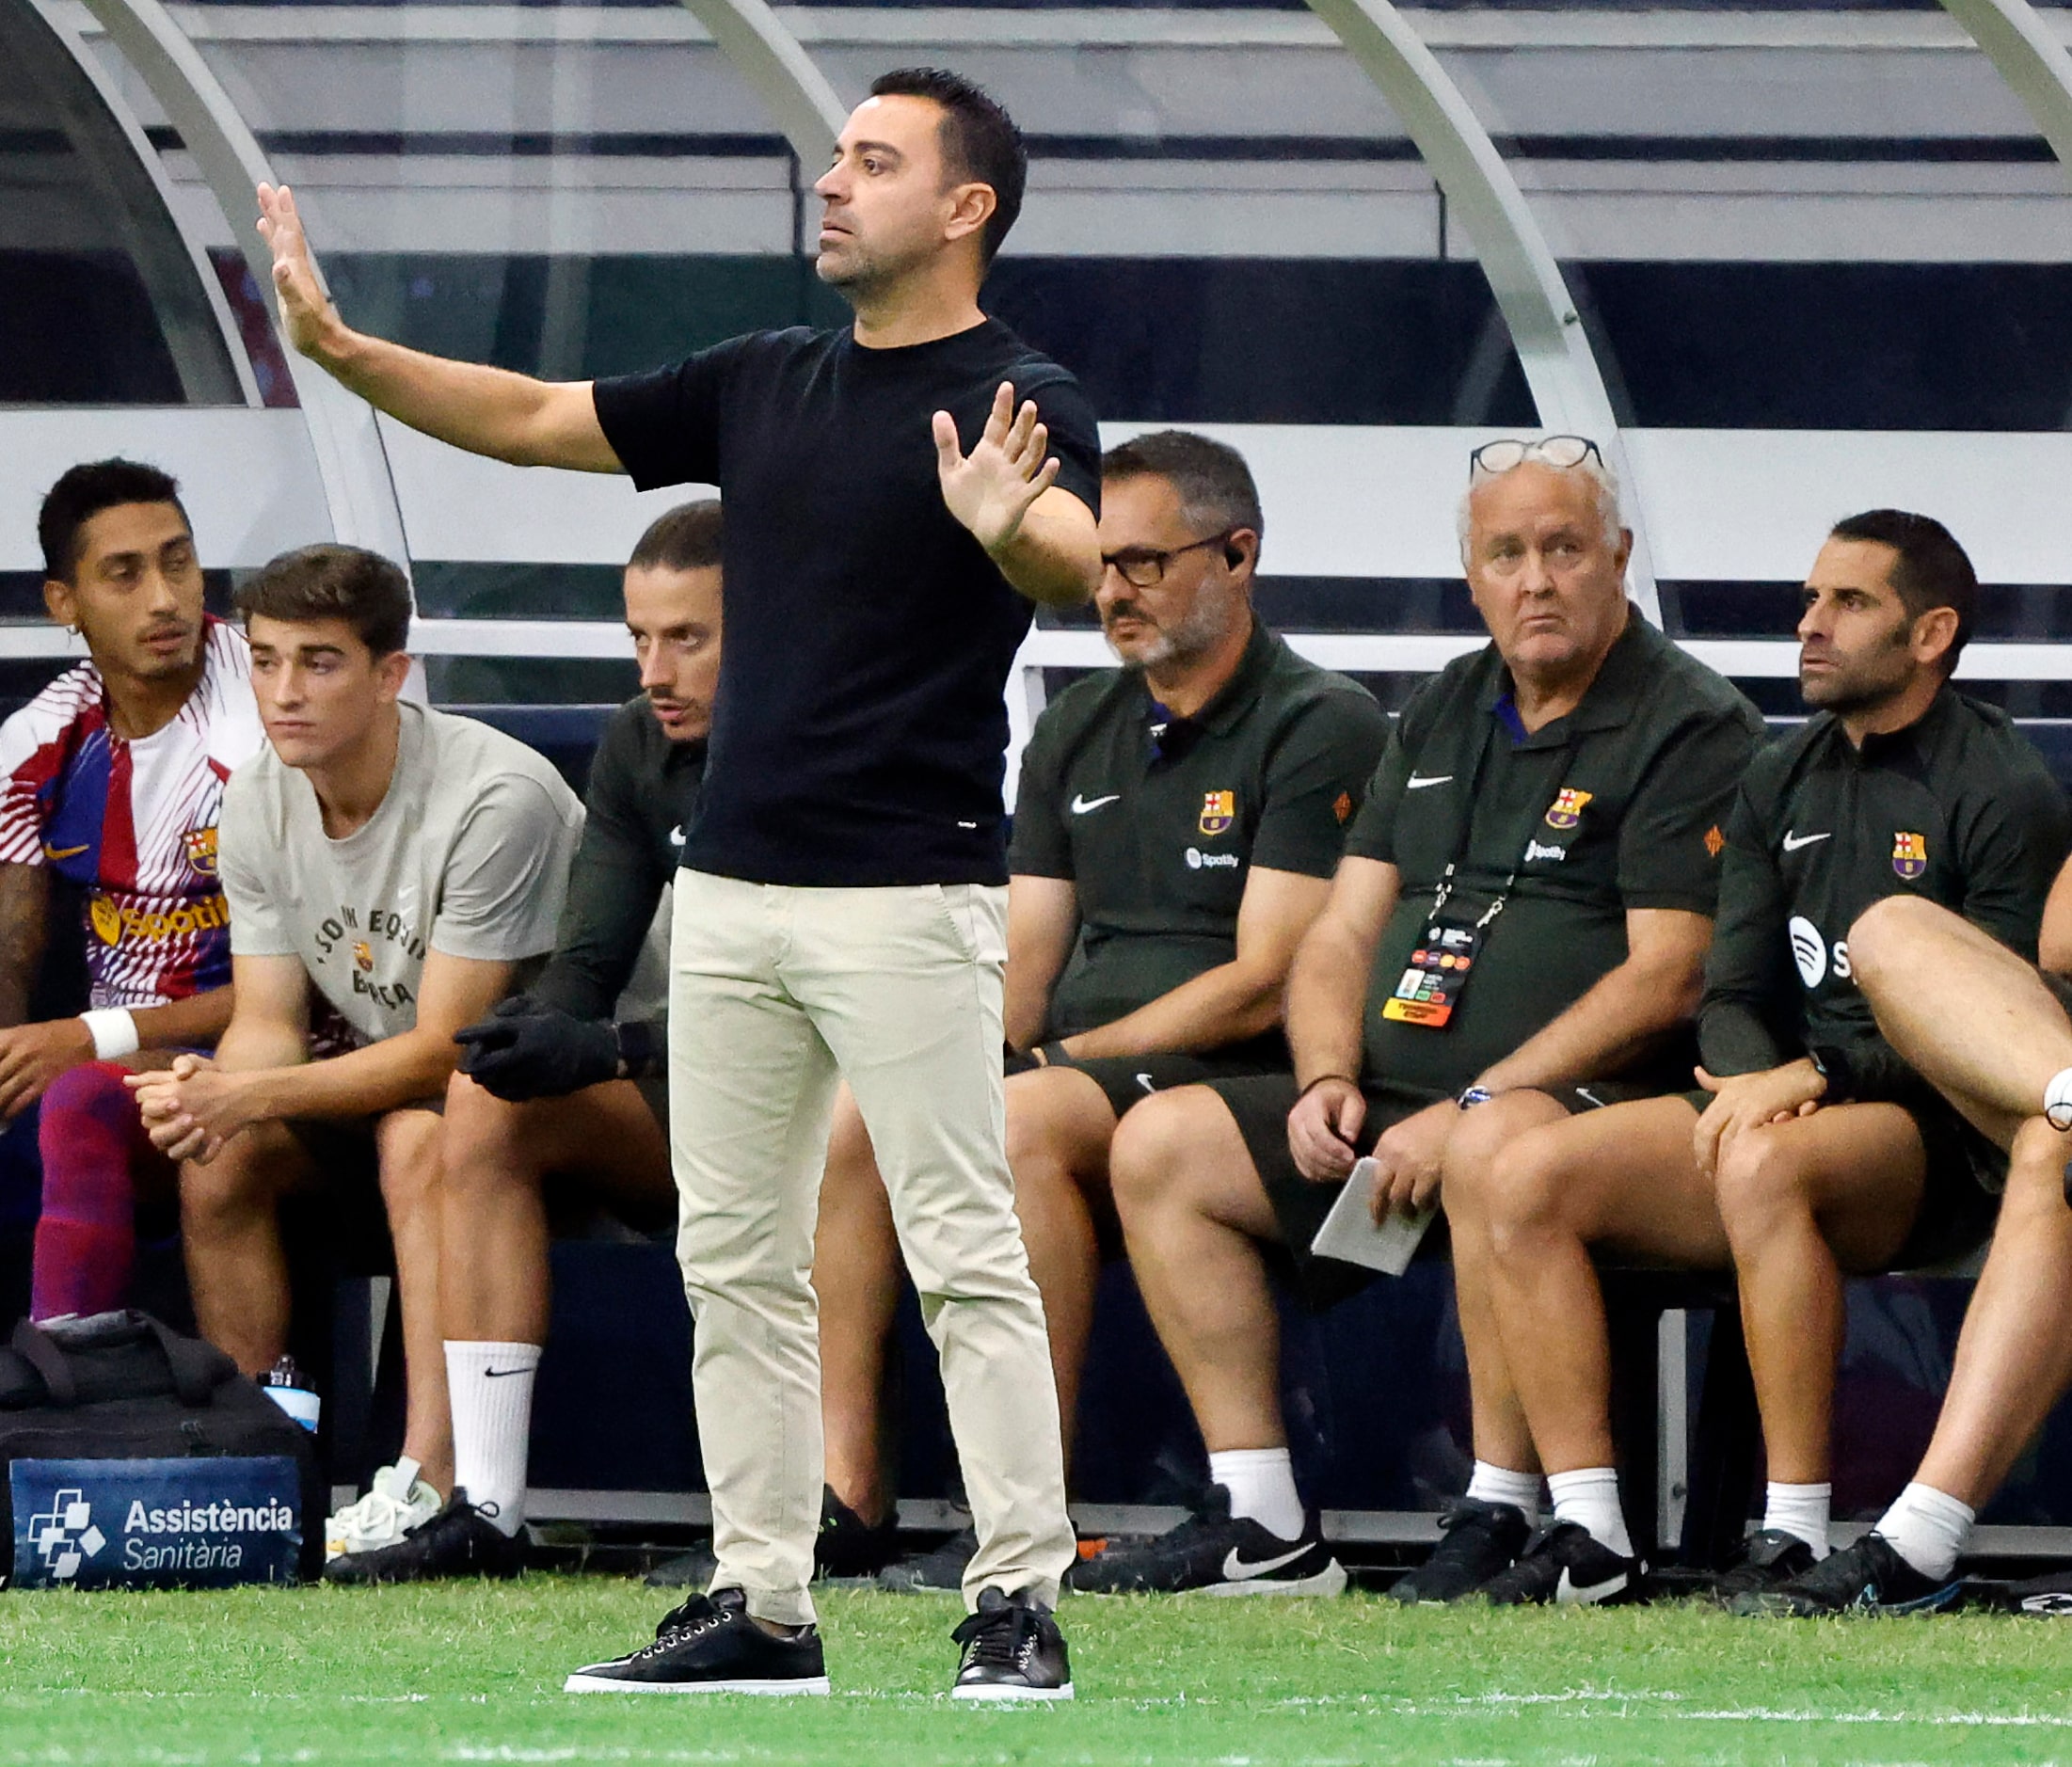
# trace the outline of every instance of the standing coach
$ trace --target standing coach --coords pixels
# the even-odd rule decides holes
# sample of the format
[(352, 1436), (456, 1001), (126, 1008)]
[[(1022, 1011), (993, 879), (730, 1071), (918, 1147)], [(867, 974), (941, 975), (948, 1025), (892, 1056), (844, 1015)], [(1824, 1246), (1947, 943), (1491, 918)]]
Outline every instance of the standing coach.
[(283, 322), (293, 343), (380, 409), (451, 444), (518, 464), (630, 473), (640, 487), (709, 481), (723, 488), (725, 647), (706, 783), (676, 893), (670, 1041), (673, 1161), (683, 1202), (678, 1253), (696, 1323), (693, 1376), (719, 1560), (712, 1588), (665, 1616), (652, 1645), (570, 1676), (569, 1690), (826, 1692), (809, 1593), (822, 1473), (815, 1311), (809, 1279), (818, 1187), (838, 1073), (853, 1088), (881, 1158), (901, 1240), (935, 1342), (980, 1542), (967, 1574), (956, 1695), (975, 1698), (1069, 1698), (1067, 1655), (1050, 1611), (1076, 1546), (1065, 1510), (1057, 1407), (1043, 1315), (1013, 1212), (1001, 1104), (1004, 684), (1034, 603), (1082, 603), (1097, 584), (1098, 437), (1092, 413), (1070, 376), (980, 312), (977, 294), (1023, 197), (1027, 151), (1006, 112), (968, 81), (935, 70), (885, 74), (849, 119), (817, 191), (824, 204), (818, 271), (855, 310), (850, 329), (752, 333), (646, 375), (562, 385), (428, 357), (351, 331), (323, 295), (289, 191), (259, 191)]

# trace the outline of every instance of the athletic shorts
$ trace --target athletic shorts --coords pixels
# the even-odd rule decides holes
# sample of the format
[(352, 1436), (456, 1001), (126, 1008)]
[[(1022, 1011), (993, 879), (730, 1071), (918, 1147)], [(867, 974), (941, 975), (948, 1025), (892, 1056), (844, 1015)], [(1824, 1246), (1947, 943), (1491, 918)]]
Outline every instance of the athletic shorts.
[(1099, 1085), (1118, 1121), (1135, 1104), (1149, 1095), (1181, 1087), (1251, 1076), (1286, 1078), (1287, 1073), (1283, 1045), (1280, 1062), (1249, 1044), (1228, 1052), (1171, 1053), (1144, 1056), (1074, 1059), (1053, 1064), (1083, 1072)]
[[(1301, 1176), (1288, 1146), (1287, 1118), (1300, 1093), (1291, 1075), (1283, 1074), (1212, 1080), (1207, 1083), (1230, 1110), (1273, 1209), (1283, 1244), (1304, 1295), (1315, 1308), (1331, 1305), (1365, 1286), (1377, 1273), (1339, 1260), (1313, 1255), (1309, 1246), (1343, 1188), (1343, 1183), (1315, 1183)], [(1381, 1134), (1409, 1117), (1452, 1094), (1397, 1086), (1363, 1087), (1368, 1109), (1354, 1145), (1358, 1154), (1369, 1154)], [(1659, 1088), (1630, 1081), (1607, 1081), (1549, 1089), (1549, 1095), (1572, 1114), (1661, 1094)], [(1436, 1222), (1419, 1248), (1419, 1257), (1436, 1256), (1446, 1244), (1442, 1222)]]

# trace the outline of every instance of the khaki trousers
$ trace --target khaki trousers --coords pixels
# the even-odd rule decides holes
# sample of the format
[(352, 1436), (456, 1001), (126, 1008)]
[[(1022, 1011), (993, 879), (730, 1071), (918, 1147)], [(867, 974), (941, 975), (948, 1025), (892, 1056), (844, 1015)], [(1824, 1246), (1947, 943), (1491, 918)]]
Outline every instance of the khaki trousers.
[(847, 1078), (873, 1141), (906, 1261), (935, 1345), (980, 1544), (964, 1581), (967, 1607), (987, 1584), (1053, 1602), (1076, 1547), (1065, 1506), (1058, 1407), (1041, 1299), (1029, 1274), (1005, 1155), (1001, 1064), (1006, 891), (976, 885), (816, 889), (758, 884), (683, 869), (675, 885), (669, 1024), (671, 1139), (681, 1208), (677, 1250), (694, 1322), (693, 1385), (719, 1561), (713, 1586), (741, 1586), (753, 1615), (780, 1624), (806, 1624), (823, 1474), (817, 1309), (810, 1276), (819, 1192), (837, 1078)]

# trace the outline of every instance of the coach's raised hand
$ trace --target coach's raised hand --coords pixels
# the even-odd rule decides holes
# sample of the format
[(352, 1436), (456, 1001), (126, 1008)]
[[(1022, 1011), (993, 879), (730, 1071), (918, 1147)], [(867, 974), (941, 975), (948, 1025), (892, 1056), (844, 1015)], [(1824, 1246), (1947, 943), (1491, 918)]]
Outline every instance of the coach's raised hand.
[(937, 410), (932, 419), (943, 499), (949, 511), (980, 542), (1012, 585), (1030, 600), (1069, 606), (1089, 599), (1098, 583), (1099, 558), (1093, 513), (1074, 495), (1055, 488), (1060, 462), (1048, 453), (1048, 434), (1032, 401), (1024, 401), (1017, 412), (1012, 383), (1001, 383), (978, 444), (965, 455), (950, 413)]
[(272, 278), (282, 331), (290, 344), (298, 352), (322, 361), (328, 334), (343, 330), (311, 257), (293, 193), (288, 187), (263, 184), (258, 185), (259, 231), (273, 253)]
[(499, 369), (433, 357), (355, 330), (347, 325), (323, 288), (291, 190), (260, 184), (258, 227), (273, 253), (273, 279), (281, 327), (291, 346), (316, 362), (347, 389), (406, 425), (466, 451), (517, 464), (605, 472), (624, 470), (598, 421), (590, 382), (549, 383)]

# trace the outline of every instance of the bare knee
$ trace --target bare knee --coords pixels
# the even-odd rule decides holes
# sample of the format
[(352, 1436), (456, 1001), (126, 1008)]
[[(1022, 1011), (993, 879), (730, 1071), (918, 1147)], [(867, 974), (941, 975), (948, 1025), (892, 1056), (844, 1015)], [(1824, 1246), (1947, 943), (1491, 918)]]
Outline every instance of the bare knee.
[(1109, 1179), (1117, 1208), (1125, 1220), (1171, 1202), (1197, 1179), (1205, 1142), (1213, 1141), (1217, 1117), (1228, 1124), (1228, 1113), (1220, 1101), (1205, 1087), (1184, 1087), (1153, 1095), (1132, 1107), (1121, 1120), (1109, 1149)]
[(1921, 945), (1939, 922), (1951, 919), (1947, 910), (1917, 898), (1892, 895), (1873, 904), (1856, 919), (1846, 934), (1851, 969), (1859, 986), (1873, 995), (1883, 986), (1903, 981), (1908, 966), (1918, 962)]
[[(447, 1090), (436, 1170), (448, 1190), (500, 1188), (530, 1166), (525, 1127), (533, 1106), (502, 1100), (466, 1075), (455, 1073)], [(385, 1186), (390, 1162), (383, 1159)]]
[(2037, 1218), (2051, 1224), (2061, 1224), (2072, 1211), (2066, 1193), (2066, 1161), (2072, 1154), (2072, 1138), (2057, 1132), (2041, 1116), (2025, 1120), (2016, 1132), (2010, 1153), (2008, 1175), (2000, 1217), (2004, 1221), (2015, 1216)]
[(440, 1141), (441, 1119), (429, 1111), (414, 1110), (393, 1112), (378, 1125), (376, 1136), (380, 1188), (391, 1220), (422, 1207), (438, 1183), (442, 1168)]
[(247, 1218), (255, 1212), (271, 1208), (278, 1202), (281, 1186), (277, 1165), (249, 1135), (230, 1141), (215, 1158), (206, 1163), (185, 1162), (180, 1170), (180, 1199), (183, 1228), (190, 1234)]
[(1810, 1174), (1781, 1135), (1767, 1126), (1742, 1131), (1721, 1153), (1716, 1174), (1716, 1201), (1730, 1241), (1741, 1242), (1773, 1229), (1778, 1222), (1811, 1214)]
[[(1585, 1237), (1589, 1224), (1580, 1210), (1580, 1187), (1572, 1182), (1556, 1139), (1536, 1129), (1516, 1136), (1506, 1145), (1501, 1158), (1483, 1165), (1473, 1189), (1475, 1212), (1489, 1238), (1491, 1252), (1500, 1259), (1523, 1255), (1544, 1245), (1550, 1235)], [(1450, 1171), (1447, 1193), (1453, 1197)]]
[(1486, 1213), (1493, 1191), (1507, 1184), (1517, 1144), (1547, 1121), (1545, 1094), (1526, 1091), (1503, 1095), (1461, 1113), (1446, 1142), (1442, 1168), (1442, 1191), (1449, 1215)]

